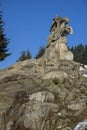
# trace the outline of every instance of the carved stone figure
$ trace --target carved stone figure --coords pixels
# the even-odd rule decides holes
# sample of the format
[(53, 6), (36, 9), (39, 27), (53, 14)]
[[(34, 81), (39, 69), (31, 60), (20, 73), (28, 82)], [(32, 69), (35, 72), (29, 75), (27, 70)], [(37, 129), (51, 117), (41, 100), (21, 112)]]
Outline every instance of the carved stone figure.
[(54, 61), (58, 61), (59, 59), (62, 60), (73, 60), (73, 56), (72, 52), (69, 51), (66, 44), (67, 44), (67, 38), (66, 38), (68, 34), (72, 34), (73, 32), (72, 28), (70, 28), (72, 27), (67, 25), (69, 21), (69, 19), (67, 17), (63, 18), (62, 18), (58, 16), (57, 17), (53, 19), (52, 24), (50, 30), (50, 34), (47, 41), (47, 45), (46, 50), (44, 56), (45, 57), (49, 60), (52, 61), (52, 60)]

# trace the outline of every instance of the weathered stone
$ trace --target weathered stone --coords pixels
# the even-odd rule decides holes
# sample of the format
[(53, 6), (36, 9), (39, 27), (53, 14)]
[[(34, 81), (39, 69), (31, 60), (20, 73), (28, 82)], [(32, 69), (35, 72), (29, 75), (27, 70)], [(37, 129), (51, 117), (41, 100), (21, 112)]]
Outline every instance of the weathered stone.
[[(48, 103), (44, 102), (46, 103), (42, 102), (44, 103), (40, 102), (35, 102), (37, 103), (33, 102), (29, 102), (26, 107), (24, 114), (18, 121), (17, 126), (17, 130), (21, 129), (20, 130), (22, 129), (20, 128), (29, 129), (35, 130), (38, 129), (44, 129), (44, 127), (47, 127), (46, 124), (49, 119), (49, 115), (51, 111), (52, 112), (57, 113), (59, 108), (58, 107), (56, 104)], [(47, 130), (50, 130), (48, 129), (52, 126), (48, 126)]]
[(51, 33), (48, 38), (46, 51), (45, 52), (44, 57), (46, 57), (49, 61), (58, 62), (58, 60), (73, 60), (73, 55), (71, 51), (69, 51), (66, 44), (67, 44), (67, 41), (66, 36), (71, 33), (72, 35), (72, 30), (71, 26), (69, 26), (66, 24), (70, 21), (69, 20), (68, 18), (63, 18), (57, 17), (53, 19), (53, 21), (50, 31)]
[(70, 102), (67, 107), (69, 109), (73, 111), (81, 111), (86, 109), (86, 101), (85, 103), (82, 99), (82, 101), (75, 102), (74, 100), (74, 102)]
[(48, 102), (53, 102), (54, 100), (54, 95), (51, 93), (47, 91), (41, 91), (36, 93), (35, 93), (29, 96), (29, 100), (35, 101)]
[(9, 121), (6, 126), (6, 130), (12, 130), (13, 122), (11, 121)]
[(59, 79), (63, 78), (67, 78), (68, 77), (67, 73), (60, 71), (54, 71), (46, 73), (40, 78), (45, 79), (52, 79), (59, 78)]
[[(62, 18), (58, 17), (54, 19), (50, 30), (51, 34), (49, 35), (46, 50), (44, 56), (38, 59), (33, 59), (29, 60), (21, 61), (5, 69), (1, 70), (0, 71), (0, 130), (73, 130), (73, 128), (75, 128), (74, 130), (78, 130), (76, 125), (77, 123), (82, 121), (87, 118), (87, 67), (73, 61), (73, 55), (68, 49), (66, 44), (67, 42), (66, 36), (70, 33), (72, 32), (72, 28), (66, 24), (70, 21), (69, 20), (68, 18)], [(80, 130), (85, 130), (87, 125), (86, 126), (87, 123), (84, 125), (81, 124), (81, 126)]]

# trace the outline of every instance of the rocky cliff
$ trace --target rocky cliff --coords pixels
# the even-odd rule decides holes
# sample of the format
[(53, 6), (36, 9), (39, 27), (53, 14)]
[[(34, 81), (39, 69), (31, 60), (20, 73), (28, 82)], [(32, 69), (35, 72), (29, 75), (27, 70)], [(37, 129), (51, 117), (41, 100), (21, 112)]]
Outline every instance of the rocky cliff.
[[(55, 31), (55, 28), (61, 26), (64, 30), (60, 31), (60, 35), (55, 34), (55, 39), (53, 40), (54, 36), (53, 35), (49, 41), (48, 39), (46, 51), (43, 57), (37, 60), (35, 59), (21, 61), (5, 69), (1, 70), (0, 71), (0, 130), (74, 130), (86, 130), (87, 128), (87, 121), (86, 123), (87, 115), (87, 67), (86, 65), (82, 65), (73, 61), (73, 54), (69, 51), (67, 47), (65, 42), (62, 44), (60, 39), (66, 38), (66, 33), (67, 35), (70, 31), (70, 30), (68, 26), (66, 26), (68, 19), (64, 18), (60, 18), (60, 21), (58, 18), (58, 25), (54, 24), (55, 22), (52, 25), (51, 31)], [(61, 49), (61, 43), (63, 48), (65, 47), (66, 49)], [(51, 36), (52, 35), (56, 32), (52, 32)], [(54, 47), (51, 45), (54, 44)], [(82, 122), (83, 120), (85, 123)], [(80, 124), (77, 123), (81, 122)], [(51, 52), (48, 51), (51, 50)], [(56, 47), (58, 46), (59, 48)]]

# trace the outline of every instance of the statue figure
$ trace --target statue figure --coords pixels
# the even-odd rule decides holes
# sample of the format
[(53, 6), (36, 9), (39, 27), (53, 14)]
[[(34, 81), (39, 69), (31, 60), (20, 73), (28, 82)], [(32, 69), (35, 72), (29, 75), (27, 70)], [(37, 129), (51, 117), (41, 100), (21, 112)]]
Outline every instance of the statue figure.
[(66, 44), (67, 42), (67, 36), (68, 34), (72, 34), (73, 32), (73, 30), (71, 26), (67, 25), (69, 21), (69, 19), (67, 17), (63, 18), (62, 18), (58, 16), (54, 18), (52, 22), (52, 24), (50, 30), (50, 35), (48, 37), (46, 50), (44, 56), (45, 57), (49, 60), (53, 61), (52, 60), (58, 61), (59, 59), (62, 60), (73, 60), (73, 56), (72, 52), (69, 51)]

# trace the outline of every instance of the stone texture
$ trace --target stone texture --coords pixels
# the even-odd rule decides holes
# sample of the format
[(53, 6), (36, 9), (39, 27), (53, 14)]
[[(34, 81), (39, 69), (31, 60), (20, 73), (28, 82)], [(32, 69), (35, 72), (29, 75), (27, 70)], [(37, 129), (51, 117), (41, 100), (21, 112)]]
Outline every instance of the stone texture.
[(67, 73), (60, 71), (54, 71), (46, 73), (42, 76), (42, 79), (51, 79), (60, 78), (60, 79), (65, 77), (66, 79), (68, 77)]
[(29, 96), (29, 100), (35, 101), (48, 102), (53, 102), (54, 100), (54, 95), (51, 93), (47, 91), (41, 91), (36, 93), (35, 93)]
[(45, 57), (50, 61), (58, 62), (58, 60), (73, 60), (73, 55), (71, 51), (69, 51), (66, 44), (67, 44), (67, 40), (66, 36), (69, 34), (72, 34), (72, 30), (71, 26), (69, 26), (66, 24), (70, 21), (69, 20), (68, 18), (62, 18), (57, 16), (57, 17), (53, 19), (52, 26), (51, 24), (50, 34), (48, 38), (46, 50), (44, 56)]
[[(55, 130), (66, 130), (70, 129), (71, 130), (75, 127), (78, 122), (83, 120), (87, 118), (86, 116), (87, 112), (87, 80), (83, 75), (82, 71), (79, 71), (81, 67), (79, 63), (76, 63), (72, 61), (62, 60), (58, 62), (58, 64), (53, 63), (51, 62), (47, 62), (45, 58), (44, 60), (43, 58), (38, 60), (32, 61), (34, 60), (28, 60), (17, 63), (10, 67), (6, 69), (0, 71), (1, 76), (0, 79), (0, 130), (38, 130), (50, 130), (48, 129)], [(41, 66), (46, 66), (42, 68), (44, 68), (44, 72), (42, 74), (40, 70), (37, 73), (35, 68), (39, 68)], [(31, 63), (32, 64), (33, 64), (32, 68), (30, 68)], [(85, 67), (85, 71), (86, 73), (86, 69)], [(45, 60), (45, 65), (44, 63)]]
[[(58, 19), (54, 19), (50, 30), (51, 33), (48, 39), (47, 47), (44, 56), (39, 59), (34, 59), (23, 61), (21, 61), (5, 69), (1, 70), (0, 71), (0, 130), (74, 130), (86, 130), (87, 128), (87, 123), (83, 124), (82, 124), (87, 117), (87, 67), (85, 64), (84, 66), (79, 63), (74, 62), (72, 53), (67, 49), (66, 42), (66, 38), (67, 34), (69, 34), (72, 28), (65, 25), (69, 22), (69, 18), (62, 18), (58, 17)], [(80, 125), (77, 123), (82, 122)], [(79, 128), (78, 125), (82, 127)], [(60, 23), (55, 23), (58, 22)]]
[[(18, 121), (17, 125), (17, 129), (19, 130), (19, 129), (21, 130), (22, 126), (23, 127), (26, 129), (33, 129), (31, 130), (40, 129), (44, 129), (44, 128), (48, 130), (49, 130), (51, 126), (48, 124), (47, 123), (48, 119), (49, 121), (48, 114), (49, 116), (50, 112), (57, 113), (58, 111), (58, 106), (55, 104), (43, 102), (44, 103), (40, 102), (30, 102), (30, 101), (26, 104), (26, 108), (23, 115), (22, 116)], [(52, 118), (54, 117), (50, 117), (50, 121)]]

